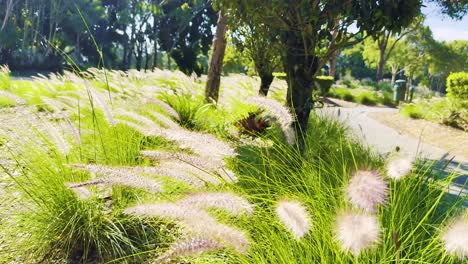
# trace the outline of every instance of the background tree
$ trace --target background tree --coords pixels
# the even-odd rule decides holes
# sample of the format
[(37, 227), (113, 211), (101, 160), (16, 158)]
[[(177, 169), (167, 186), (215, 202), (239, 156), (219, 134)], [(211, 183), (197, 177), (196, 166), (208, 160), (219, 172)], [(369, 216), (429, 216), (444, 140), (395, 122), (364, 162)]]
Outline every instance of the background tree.
[[(280, 67), (281, 61), (279, 47), (279, 36), (278, 32), (273, 32), (274, 29), (270, 28), (267, 24), (254, 21), (255, 16), (245, 20), (235, 20), (240, 14), (237, 15), (233, 15), (233, 19), (230, 20), (230, 24), (233, 29), (231, 36), (233, 42), (239, 50), (245, 52), (250, 59), (254, 62), (254, 67), (261, 80), (259, 91), (259, 95), (267, 96), (270, 86), (274, 79), (273, 72)], [(230, 14), (236, 11), (231, 10)]]
[[(272, 28), (274, 32), (279, 32), (283, 66), (287, 75), (288, 88), (287, 97), (287, 104), (294, 111), (296, 119), (295, 126), (297, 132), (306, 132), (309, 116), (313, 106), (312, 91), (316, 89), (314, 85), (314, 78), (333, 52), (344, 47), (362, 41), (359, 37), (365, 32), (371, 36), (379, 33), (386, 29), (395, 32), (410, 24), (419, 13), (421, 2), (416, 0), (404, 1), (337, 1), (301, 0), (285, 1), (275, 0), (271, 1), (263, 0), (244, 1), (240, 0), (218, 0), (217, 2), (224, 11), (241, 10), (237, 13), (239, 19), (245, 21), (252, 17), (256, 17), (255, 21), (260, 21)], [(350, 32), (349, 28), (354, 23), (358, 29), (354, 32)], [(336, 38), (331, 36), (336, 31)]]
[(227, 18), (220, 10), (218, 13), (218, 18), (216, 32), (213, 38), (212, 53), (210, 60), (207, 79), (205, 91), (205, 100), (208, 102), (217, 102), (219, 95), (220, 79), (222, 71), (223, 62), (226, 45)]

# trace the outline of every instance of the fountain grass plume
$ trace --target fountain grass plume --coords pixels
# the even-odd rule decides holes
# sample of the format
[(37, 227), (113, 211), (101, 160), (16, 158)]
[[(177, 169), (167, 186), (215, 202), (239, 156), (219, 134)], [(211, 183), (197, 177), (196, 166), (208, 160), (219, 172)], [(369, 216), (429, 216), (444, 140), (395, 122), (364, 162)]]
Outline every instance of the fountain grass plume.
[(164, 127), (172, 129), (176, 129), (180, 128), (179, 124), (175, 122), (171, 119), (164, 115), (154, 111), (149, 111), (149, 114), (158, 120)]
[(377, 171), (365, 171), (361, 170), (355, 172), (351, 178), (348, 185), (346, 189), (346, 195), (349, 201), (355, 206), (371, 213), (375, 212), (377, 206), (385, 203), (387, 197), (388, 189), (386, 183)]
[(121, 108), (114, 111), (114, 113), (115, 116), (125, 117), (131, 119), (132, 121), (142, 125), (149, 128), (155, 127), (159, 127), (154, 121), (147, 117), (136, 113), (131, 111), (129, 111)]
[(234, 148), (227, 143), (220, 140), (214, 136), (210, 134), (196, 132), (184, 129), (168, 129), (162, 130), (162, 137), (178, 142), (181, 147), (189, 149), (194, 152), (203, 157), (214, 159), (222, 159), (226, 157), (234, 157), (236, 154)]
[(4, 97), (7, 98), (12, 101), (17, 105), (22, 105), (26, 104), (26, 101), (20, 97), (12, 93), (6, 91), (0, 90), (0, 97)]
[(309, 232), (311, 227), (310, 218), (306, 208), (299, 202), (295, 201), (290, 201), (284, 200), (279, 202), (276, 208), (276, 214), (280, 220), (282, 224), (286, 226), (294, 235), (296, 239), (299, 239)]
[(163, 171), (177, 171), (179, 170), (184, 171), (191, 175), (198, 180), (203, 182), (204, 183), (208, 183), (213, 185), (217, 185), (221, 184), (220, 178), (217, 175), (211, 174), (207, 171), (203, 170), (203, 168), (199, 168), (187, 163), (183, 163), (169, 160), (165, 161), (162, 161), (158, 163), (158, 167), (163, 169)]
[(193, 206), (197, 208), (205, 209), (210, 208), (214, 208), (223, 209), (234, 215), (238, 216), (244, 214), (249, 216), (253, 213), (254, 206), (245, 199), (239, 196), (235, 195), (231, 193), (218, 193), (215, 192), (211, 193), (200, 193), (192, 194), (177, 203), (186, 206)]
[(175, 258), (186, 256), (196, 256), (208, 252), (218, 250), (224, 247), (218, 242), (209, 238), (197, 237), (192, 237), (194, 238), (189, 238), (178, 241), (172, 245), (169, 249), (156, 259), (155, 263), (169, 263)]
[(181, 152), (168, 152), (152, 150), (145, 150), (140, 152), (141, 156), (157, 161), (165, 161), (169, 160), (176, 161), (181, 161), (193, 166), (199, 169), (214, 172), (228, 182), (237, 182), (237, 176), (231, 170), (227, 169), (224, 160), (220, 159), (211, 159), (206, 157), (202, 157), (195, 155), (185, 153)]
[(154, 104), (160, 107), (161, 108), (168, 114), (175, 119), (179, 121), (180, 121), (180, 117), (177, 111), (168, 104), (167, 103), (157, 99), (151, 98), (150, 98), (146, 100), (146, 103), (153, 104)]
[(163, 189), (160, 182), (156, 180), (141, 176), (133, 172), (127, 168), (111, 167), (103, 166), (99, 165), (83, 164), (74, 164), (70, 167), (74, 168), (87, 171), (101, 176), (101, 177), (80, 183), (68, 184), (68, 188), (74, 188), (93, 185), (118, 185), (137, 188), (146, 190), (152, 193), (157, 193), (162, 191)]
[(201, 188), (206, 186), (206, 182), (210, 182), (211, 184), (218, 185), (219, 181), (211, 176), (202, 171), (198, 173), (194, 173), (194, 168), (189, 167), (185, 166), (176, 166), (179, 164), (167, 163), (163, 162), (163, 163), (158, 164), (158, 167), (143, 167), (139, 166), (131, 168), (134, 173), (151, 174), (149, 175), (166, 176), (171, 178), (174, 180), (182, 182), (191, 187)]
[(247, 102), (254, 104), (265, 110), (273, 115), (277, 120), (280, 125), (283, 132), (289, 145), (293, 145), (295, 142), (295, 133), (293, 127), (292, 129), (293, 118), (291, 114), (287, 108), (277, 101), (269, 98), (260, 96), (252, 97), (247, 99)]
[(125, 209), (124, 213), (131, 215), (149, 217), (155, 217), (166, 218), (175, 221), (182, 221), (185, 223), (198, 222), (200, 221), (209, 224), (216, 222), (214, 218), (204, 211), (197, 208), (190, 207), (174, 203), (164, 202), (165, 203), (151, 204), (147, 204), (139, 205)]
[(104, 112), (104, 116), (106, 120), (110, 126), (114, 126), (117, 124), (112, 113), (112, 111), (109, 107), (101, 93), (98, 91), (93, 87), (86, 81), (85, 82), (85, 86), (87, 90), (89, 95), (89, 99), (93, 102), (97, 103), (92, 105), (97, 107)]
[(468, 219), (461, 217), (450, 223), (442, 235), (442, 240), (444, 244), (445, 249), (448, 254), (453, 255), (462, 260), (468, 257)]
[(360, 252), (373, 246), (379, 242), (380, 234), (380, 230), (377, 218), (375, 215), (369, 215), (350, 212), (344, 212), (337, 216), (336, 221), (336, 226), (335, 235), (337, 240), (340, 244), (342, 251), (348, 251), (355, 255), (359, 255)]
[(414, 161), (410, 159), (402, 158), (398, 158), (390, 161), (387, 166), (387, 175), (391, 178), (395, 180), (399, 180), (410, 174), (413, 166)]

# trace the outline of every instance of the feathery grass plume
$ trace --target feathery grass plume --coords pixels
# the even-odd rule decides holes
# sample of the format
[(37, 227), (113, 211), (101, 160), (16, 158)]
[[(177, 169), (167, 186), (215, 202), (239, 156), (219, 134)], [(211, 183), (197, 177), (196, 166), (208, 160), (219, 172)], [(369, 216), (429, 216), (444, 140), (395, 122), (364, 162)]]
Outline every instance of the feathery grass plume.
[(151, 204), (147, 204), (139, 205), (125, 209), (123, 213), (130, 215), (152, 217), (156, 217), (165, 218), (176, 221), (183, 221), (187, 223), (196, 222), (204, 222), (209, 225), (216, 222), (214, 218), (204, 211), (195, 208), (173, 203), (163, 202), (165, 203)]
[(63, 155), (67, 155), (70, 153), (71, 147), (60, 134), (58, 130), (51, 124), (49, 124), (46, 128), (49, 135), (50, 135), (52, 140), (54, 144), (57, 148), (59, 152)]
[(276, 213), (280, 220), (294, 235), (298, 240), (302, 237), (307, 233), (308, 233), (311, 227), (310, 218), (306, 208), (300, 203), (296, 201), (290, 201), (284, 200), (279, 202), (276, 208)]
[(155, 263), (170, 263), (172, 258), (187, 256), (194, 256), (202, 254), (207, 252), (212, 251), (218, 250), (224, 247), (218, 242), (209, 238), (198, 237), (190, 238), (178, 241), (169, 248), (169, 249), (156, 259)]
[(218, 159), (210, 159), (206, 157), (200, 157), (198, 156), (180, 152), (167, 152), (151, 150), (147, 150), (139, 152), (144, 157), (157, 161), (164, 160), (175, 160), (182, 161), (191, 165), (197, 168), (209, 171), (213, 171), (223, 178), (226, 182), (237, 182), (237, 176), (231, 170), (227, 169), (224, 160)]
[(139, 124), (133, 121), (123, 120), (125, 119), (116, 118), (116, 123), (125, 125), (137, 131), (143, 135), (147, 137), (156, 136), (161, 136), (162, 132), (161, 133), (162, 129), (157, 127), (148, 127), (141, 124)]
[[(165, 161), (159, 162), (158, 167), (159, 168), (166, 172), (181, 170), (191, 174), (193, 177), (206, 183), (211, 183), (209, 184), (217, 185), (221, 184), (220, 178), (215, 175), (210, 174), (209, 172), (205, 171), (201, 168), (194, 167), (194, 166), (187, 163), (183, 163), (174, 161), (167, 160), (169, 161)], [(170, 176), (172, 175), (167, 175)]]
[(149, 114), (154, 117), (164, 126), (171, 129), (176, 129), (180, 128), (180, 125), (171, 119), (164, 115), (154, 111), (150, 111)]
[[(206, 180), (201, 180), (199, 176), (196, 176), (193, 172), (192, 174), (193, 168), (186, 169), (188, 168), (183, 168), (179, 166), (174, 166), (171, 164), (166, 164), (167, 166), (163, 163), (158, 165), (160, 167), (133, 167), (132, 170), (133, 172), (138, 173), (148, 174), (160, 176), (166, 176), (178, 181), (182, 182), (192, 187), (199, 188), (206, 186)], [(218, 186), (219, 181), (212, 180), (210, 175), (208, 179), (214, 184)]]
[(114, 111), (114, 115), (119, 116), (123, 116), (129, 118), (133, 121), (144, 126), (149, 128), (154, 127), (159, 127), (154, 121), (147, 117), (136, 113), (134, 112), (119, 108), (120, 109), (118, 109)]
[(4, 97), (9, 99), (14, 102), (15, 102), (16, 105), (25, 105), (26, 103), (27, 102), (20, 97), (12, 93), (6, 91), (0, 90), (0, 97)]
[(102, 177), (80, 183), (72, 184), (68, 184), (68, 188), (74, 188), (92, 185), (118, 185), (137, 188), (146, 190), (153, 193), (161, 192), (162, 188), (161, 184), (157, 181), (149, 178), (143, 177), (134, 173), (127, 168), (112, 167), (108, 167), (99, 165), (83, 164), (72, 164), (71, 167), (82, 170), (88, 171), (95, 174), (103, 176)]
[(346, 189), (346, 195), (349, 201), (354, 205), (362, 209), (373, 213), (378, 205), (385, 203), (388, 191), (387, 184), (377, 171), (365, 171), (361, 170), (355, 172), (353, 176), (352, 176)]
[(215, 192), (211, 193), (200, 193), (192, 194), (177, 203), (186, 206), (192, 206), (203, 209), (208, 208), (216, 208), (223, 209), (229, 212), (234, 215), (238, 216), (244, 214), (251, 215), (253, 211), (254, 207), (245, 199), (239, 196), (237, 196), (231, 193), (218, 193)]
[(92, 196), (92, 192), (85, 187), (84, 186), (78, 187), (73, 187), (73, 184), (66, 184), (68, 188), (75, 192), (79, 199), (84, 200), (88, 199)]
[(184, 229), (191, 234), (199, 236), (208, 237), (221, 242), (221, 243), (227, 247), (231, 247), (235, 250), (240, 253), (246, 253), (247, 250), (250, 244), (249, 240), (245, 232), (239, 230), (230, 226), (216, 222), (217, 221), (209, 222), (205, 221), (196, 219), (180, 221)]
[(234, 228), (217, 222), (215, 218), (210, 215), (205, 211), (192, 206), (185, 205), (177, 203), (166, 203), (140, 205), (125, 209), (123, 212), (130, 215), (165, 218), (175, 221), (181, 225), (183, 232), (190, 234), (210, 238), (219, 241), (225, 245), (232, 247), (239, 252), (244, 253), (247, 249), (250, 243), (245, 233)]
[(252, 103), (269, 112), (275, 117), (280, 125), (282, 130), (285, 135), (288, 144), (291, 145), (295, 143), (295, 134), (294, 129), (292, 129), (293, 118), (289, 110), (280, 103), (278, 101), (264, 97), (258, 96), (254, 96), (256, 97), (251, 97), (246, 100), (250, 103)]
[(45, 104), (53, 110), (54, 112), (59, 113), (67, 109), (69, 109), (69, 106), (66, 104), (56, 99), (51, 98), (44, 96), (40, 96), (40, 98), (44, 103)]
[(157, 99), (151, 98), (150, 98), (146, 100), (146, 103), (153, 104), (154, 104), (160, 107), (168, 114), (175, 119), (179, 121), (180, 121), (180, 117), (177, 111), (168, 104), (167, 103)]
[(200, 156), (207, 157), (214, 159), (222, 159), (226, 157), (234, 157), (236, 154), (234, 148), (229, 145), (229, 144), (218, 139), (214, 136), (210, 134), (196, 132), (184, 129), (170, 129), (162, 130), (162, 136), (168, 139), (178, 142), (182, 148), (187, 148), (200, 155)]
[(108, 125), (114, 126), (117, 124), (115, 120), (111, 110), (108, 106), (105, 99), (104, 98), (99, 91), (98, 91), (93, 87), (86, 81), (85, 82), (85, 86), (90, 96), (90, 98), (89, 99), (97, 103), (92, 105), (96, 106), (103, 111), (105, 119), (110, 124)]
[(400, 158), (396, 159), (394, 159), (389, 162), (387, 166), (387, 175), (391, 178), (397, 180), (399, 180), (411, 173), (414, 161), (410, 159)]
[(367, 215), (350, 212), (346, 212), (337, 216), (336, 225), (336, 238), (339, 242), (343, 251), (350, 251), (352, 254), (357, 255), (362, 251), (378, 243), (380, 236), (380, 230), (377, 218), (375, 215)]
[(457, 256), (459, 259), (463, 260), (464, 258), (468, 258), (468, 219), (461, 217), (456, 220), (447, 227), (443, 234), (442, 239), (444, 243), (445, 249), (448, 254)]

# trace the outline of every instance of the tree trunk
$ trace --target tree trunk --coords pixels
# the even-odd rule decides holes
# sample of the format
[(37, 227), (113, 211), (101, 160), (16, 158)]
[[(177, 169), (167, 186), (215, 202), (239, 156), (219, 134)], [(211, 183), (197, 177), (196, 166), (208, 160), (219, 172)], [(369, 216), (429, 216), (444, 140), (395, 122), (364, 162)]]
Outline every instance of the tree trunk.
[(171, 51), (169, 51), (171, 50), (167, 51), (166, 56), (167, 54), (167, 64), (168, 70), (171, 70), (171, 57), (170, 55)]
[(329, 61), (330, 66), (329, 71), (329, 76), (335, 78), (337, 62), (338, 57), (340, 52), (338, 51), (340, 50), (337, 50), (332, 53), (332, 54)]
[(392, 72), (391, 83), (392, 87), (395, 83), (396, 77), (398, 73), (398, 69), (394, 67), (392, 67)]
[(267, 96), (270, 86), (274, 79), (274, 77), (272, 73), (270, 72), (271, 73), (267, 73), (259, 74), (261, 79), (261, 82), (259, 91), (259, 95), (263, 96)]
[(213, 99), (216, 103), (218, 100), (220, 83), (220, 79), (222, 71), (223, 62), (226, 45), (226, 39), (225, 35), (227, 28), (226, 26), (227, 22), (227, 17), (220, 12), (218, 12), (218, 16), (217, 27), (216, 32), (213, 38), (213, 48), (208, 71), (208, 76), (205, 91), (205, 99), (208, 103)]
[(145, 43), (145, 62), (144, 71), (146, 72), (148, 70), (149, 66), (149, 54), (148, 49)]
[(385, 48), (379, 48), (380, 52), (379, 62), (378, 65), (377, 70), (376, 81), (378, 82), (382, 81), (383, 77), (383, 70), (385, 63)]
[(319, 70), (319, 62), (317, 57), (312, 54), (305, 56), (303, 38), (295, 32), (285, 32), (282, 39), (286, 46), (286, 56), (283, 57), (284, 68), (286, 72), (288, 85), (287, 96), (287, 105), (289, 108), (294, 110), (295, 120), (294, 125), (300, 149), (302, 150), (304, 146), (304, 135), (307, 130), (310, 113), (313, 108), (314, 101), (313, 103), (312, 93), (315, 88), (313, 78)]
[(153, 71), (157, 68), (158, 64), (157, 66), (158, 60), (158, 53), (157, 42), (158, 41), (154, 40), (154, 51), (152, 65), (152, 69)]

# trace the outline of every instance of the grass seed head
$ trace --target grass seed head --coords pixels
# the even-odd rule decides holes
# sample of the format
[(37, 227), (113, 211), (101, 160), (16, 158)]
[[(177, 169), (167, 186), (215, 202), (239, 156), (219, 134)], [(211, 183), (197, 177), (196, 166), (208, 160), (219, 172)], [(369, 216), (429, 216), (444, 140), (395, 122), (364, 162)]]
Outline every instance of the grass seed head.
[(311, 227), (310, 218), (306, 208), (300, 203), (296, 201), (281, 201), (276, 208), (276, 213), (282, 223), (294, 234), (295, 238), (299, 239), (309, 232)]
[(377, 217), (373, 215), (367, 215), (349, 212), (343, 213), (337, 217), (336, 226), (336, 238), (340, 244), (343, 251), (350, 251), (352, 254), (357, 255), (362, 251), (378, 243), (380, 234)]
[(356, 171), (352, 177), (346, 189), (346, 195), (349, 201), (355, 206), (362, 209), (373, 213), (378, 205), (385, 203), (388, 191), (387, 184), (379, 174), (378, 172), (374, 171)]
[(411, 173), (411, 172), (413, 165), (413, 160), (401, 158), (397, 159), (395, 159), (389, 162), (387, 166), (387, 175), (391, 178), (397, 180), (399, 180)]
[(445, 249), (450, 255), (454, 255), (463, 260), (463, 259), (468, 257), (468, 220), (466, 219), (460, 218), (448, 226), (443, 235), (442, 239), (444, 243)]

